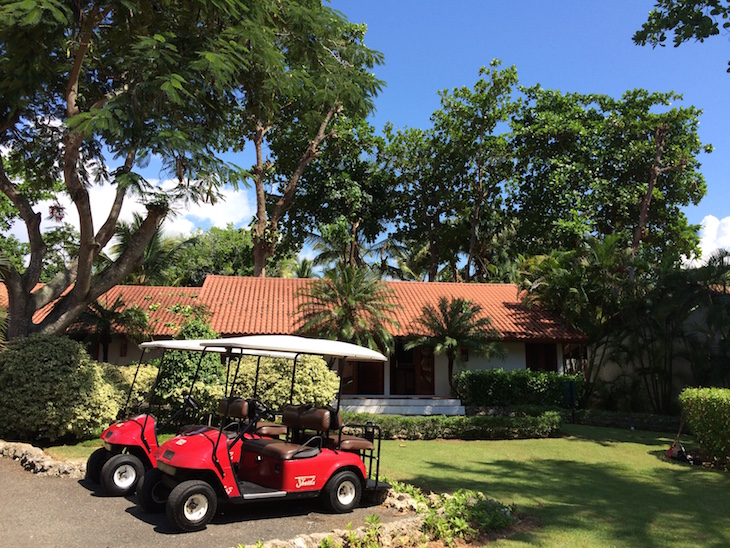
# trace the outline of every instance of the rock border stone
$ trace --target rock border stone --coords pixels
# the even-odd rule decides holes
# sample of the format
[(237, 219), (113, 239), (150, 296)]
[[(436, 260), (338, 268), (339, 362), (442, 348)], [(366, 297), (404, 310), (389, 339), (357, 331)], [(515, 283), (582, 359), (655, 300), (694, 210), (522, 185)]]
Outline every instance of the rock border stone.
[(86, 468), (85, 463), (77, 463), (73, 462), (57, 461), (43, 452), (43, 450), (28, 443), (12, 442), (7, 442), (0, 439), (0, 456), (11, 458), (19, 462), (24, 469), (40, 475), (53, 476), (63, 476), (78, 479), (85, 477)]

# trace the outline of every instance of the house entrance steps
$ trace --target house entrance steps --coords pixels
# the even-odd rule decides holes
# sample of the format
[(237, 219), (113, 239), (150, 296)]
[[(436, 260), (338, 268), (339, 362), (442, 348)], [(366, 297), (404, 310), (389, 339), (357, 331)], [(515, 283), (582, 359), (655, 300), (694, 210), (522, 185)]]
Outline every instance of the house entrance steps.
[(363, 413), (394, 415), (464, 415), (466, 410), (459, 399), (428, 396), (347, 396), (343, 395), (341, 401), (341, 409), (345, 411)]

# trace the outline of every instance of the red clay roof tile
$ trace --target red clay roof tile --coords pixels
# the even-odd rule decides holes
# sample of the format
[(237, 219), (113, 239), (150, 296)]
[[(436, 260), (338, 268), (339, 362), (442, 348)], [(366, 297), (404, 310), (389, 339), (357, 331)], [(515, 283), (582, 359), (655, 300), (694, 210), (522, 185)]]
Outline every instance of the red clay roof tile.
[[(157, 336), (173, 336), (184, 319), (182, 313), (186, 307), (205, 306), (211, 314), (211, 327), (223, 336), (258, 334), (292, 334), (297, 328), (297, 310), (301, 300), (297, 292), (315, 280), (302, 279), (262, 278), (209, 275), (201, 288), (140, 286), (116, 286), (104, 296), (111, 304), (119, 294), (127, 306), (137, 305), (149, 313), (152, 335)], [(394, 315), (400, 326), (394, 336), (405, 336), (416, 332), (416, 321), (426, 304), (436, 305), (441, 297), (467, 299), (480, 305), (506, 342), (577, 342), (586, 340), (582, 334), (564, 324), (558, 317), (536, 306), (527, 309), (522, 303), (515, 284), (472, 284), (387, 281), (387, 285), (392, 289), (394, 301), (399, 305)], [(7, 304), (7, 293), (4, 286), (0, 283), (0, 303)]]

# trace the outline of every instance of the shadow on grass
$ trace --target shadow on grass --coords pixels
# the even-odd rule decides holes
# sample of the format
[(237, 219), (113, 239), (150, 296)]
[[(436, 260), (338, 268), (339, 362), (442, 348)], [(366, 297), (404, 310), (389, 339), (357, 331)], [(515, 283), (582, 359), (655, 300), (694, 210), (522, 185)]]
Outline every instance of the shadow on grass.
[[(712, 546), (730, 546), (730, 524), (727, 517), (730, 509), (726, 494), (730, 483), (727, 477), (693, 474), (684, 467), (665, 467), (638, 472), (616, 464), (588, 464), (574, 461), (542, 460), (534, 463), (499, 460), (500, 461), (451, 464), (430, 462), (426, 464), (438, 469), (438, 475), (413, 477), (407, 481), (423, 488), (445, 492), (467, 487), (479, 490), (506, 503), (518, 500), (518, 510), (539, 518), (545, 526), (568, 532), (584, 532), (598, 543), (609, 542), (625, 545), (663, 548), (671, 543), (684, 541), (693, 545)], [(531, 544), (541, 544), (544, 530), (519, 532), (518, 539)], [(464, 474), (480, 479), (465, 486)]]
[(606, 447), (611, 447), (621, 443), (638, 443), (644, 445), (665, 447), (668, 449), (675, 436), (671, 434), (636, 430), (579, 425), (565, 424), (560, 429), (567, 441), (587, 441), (596, 443)]

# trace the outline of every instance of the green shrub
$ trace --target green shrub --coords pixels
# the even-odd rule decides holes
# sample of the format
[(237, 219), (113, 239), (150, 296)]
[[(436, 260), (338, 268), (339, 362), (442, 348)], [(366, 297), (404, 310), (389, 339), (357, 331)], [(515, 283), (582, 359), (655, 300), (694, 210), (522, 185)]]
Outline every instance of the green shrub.
[(51, 442), (61, 439), (75, 440), (91, 436), (102, 427), (107, 425), (115, 419), (119, 408), (120, 393), (112, 384), (105, 380), (102, 367), (88, 356), (82, 345), (65, 337), (41, 335), (32, 335), (26, 338), (10, 341), (0, 355), (0, 437), (31, 442)]
[(690, 427), (702, 451), (712, 458), (718, 459), (725, 463), (730, 459), (730, 390), (718, 388), (687, 388), (679, 395), (679, 401), (686, 415)]
[(511, 526), (514, 521), (514, 506), (507, 506), (495, 500), (486, 498), (483, 493), (477, 491), (460, 489), (452, 495), (439, 495), (437, 502), (430, 502), (427, 514), (424, 518), (423, 531), (433, 540), (440, 540), (449, 546), (454, 546), (456, 538), (466, 541), (474, 540), (480, 533), (486, 533)]
[(101, 363), (105, 380), (114, 386), (119, 393), (119, 402), (120, 408), (124, 408), (132, 381), (134, 380), (134, 388), (129, 399), (129, 405), (127, 410), (127, 414), (135, 413), (139, 409), (142, 404), (146, 404), (149, 400), (150, 391), (157, 376), (158, 369), (155, 365), (149, 364), (141, 364), (135, 380), (135, 373), (137, 370), (137, 364), (123, 365), (114, 365), (106, 363)]
[(454, 546), (457, 538), (467, 542), (472, 541), (480, 535), (488, 533), (511, 526), (519, 521), (514, 504), (507, 506), (493, 499), (489, 499), (481, 492), (473, 490), (459, 489), (451, 495), (446, 494), (426, 496), (420, 489), (411, 485), (384, 478), (385, 482), (390, 483), (394, 492), (407, 494), (417, 503), (420, 513), (425, 514), (422, 529), (429, 539), (434, 541), (438, 540), (448, 546)]
[[(162, 394), (165, 401), (175, 405), (179, 404), (179, 400), (175, 401), (170, 395), (174, 391), (178, 391), (182, 388), (188, 390), (197, 370), (198, 371), (197, 382), (201, 384), (211, 384), (224, 383), (225, 377), (225, 370), (221, 363), (220, 355), (216, 353), (207, 353), (201, 357), (201, 352), (168, 350), (164, 356), (163, 371), (157, 393)], [(206, 320), (195, 317), (184, 323), (175, 339), (216, 339), (218, 335)], [(160, 366), (160, 359), (151, 361), (155, 366)]]
[[(304, 403), (321, 406), (331, 403), (337, 392), (339, 385), (339, 376), (329, 368), (323, 359), (313, 356), (300, 356), (297, 361), (293, 396), (292, 400), (294, 404)], [(288, 359), (262, 358), (260, 366), (257, 391), (257, 397), (272, 409), (280, 409), (290, 403), (293, 361)], [(257, 357), (246, 357), (242, 359), (236, 383), (236, 395), (246, 398), (253, 397), (256, 374)]]
[(510, 416), (447, 416), (441, 415), (425, 416), (376, 415), (364, 413), (343, 413), (343, 418), (346, 424), (362, 424), (372, 422), (381, 426), (383, 439), (427, 440), (440, 438), (451, 439), (489, 440), (494, 439), (541, 438), (557, 435), (562, 424), (561, 413), (554, 411), (546, 411), (537, 416), (522, 414)]
[(500, 407), (520, 405), (557, 406), (565, 407), (566, 383), (572, 381), (576, 383), (575, 389), (577, 397), (582, 391), (583, 377), (579, 375), (564, 375), (553, 372), (522, 370), (506, 371), (502, 369), (491, 369), (487, 370), (466, 370), (454, 375), (454, 388), (461, 398), (464, 405), (484, 407)]

